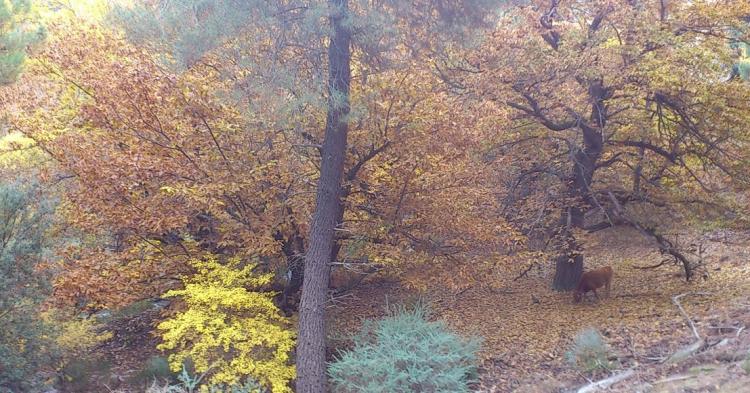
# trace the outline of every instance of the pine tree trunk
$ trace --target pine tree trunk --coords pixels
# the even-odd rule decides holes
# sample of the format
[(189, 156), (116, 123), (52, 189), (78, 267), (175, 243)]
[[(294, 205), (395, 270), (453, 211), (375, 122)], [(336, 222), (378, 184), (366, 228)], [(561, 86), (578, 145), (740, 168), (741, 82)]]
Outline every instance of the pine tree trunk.
[(328, 109), (321, 161), (321, 172), (318, 184), (316, 206), (309, 234), (309, 246), (306, 253), (301, 303), (296, 362), (297, 370), (296, 393), (321, 393), (327, 391), (325, 340), (325, 305), (330, 276), (329, 262), (334, 242), (334, 231), (336, 226), (341, 194), (341, 183), (346, 152), (348, 126), (346, 118), (349, 110), (350, 66), (350, 33), (342, 24), (348, 10), (348, 0), (328, 0), (332, 11), (331, 18), (332, 32), (328, 49), (329, 67), (328, 87), (329, 91)]

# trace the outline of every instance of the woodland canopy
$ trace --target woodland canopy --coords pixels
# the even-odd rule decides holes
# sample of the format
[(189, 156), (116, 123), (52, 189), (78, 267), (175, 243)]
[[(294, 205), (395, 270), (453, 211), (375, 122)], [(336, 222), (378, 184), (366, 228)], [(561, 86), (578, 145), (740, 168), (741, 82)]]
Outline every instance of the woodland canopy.
[[(687, 281), (706, 275), (707, 267), (674, 234), (674, 228), (746, 228), (750, 131), (750, 1), (674, 0), (340, 0), (40, 1), (0, 0), (0, 96), (3, 138), (0, 142), (0, 326), (15, 326), (0, 335), (0, 354), (22, 341), (59, 350), (9, 374), (10, 363), (0, 359), (0, 390), (23, 391), (67, 372), (71, 353), (84, 353), (110, 337), (88, 317), (167, 297), (171, 303), (151, 324), (175, 372), (190, 358), (195, 372), (215, 384), (254, 382), (275, 391), (321, 392), (327, 390), (327, 329), (335, 318), (327, 306), (367, 283), (395, 281), (405, 290), (424, 296), (432, 291), (502, 290), (505, 282), (526, 277), (534, 268), (552, 272), (545, 286), (558, 291), (574, 290), (589, 259), (586, 250), (593, 233), (626, 226), (678, 267)], [(71, 348), (70, 335), (97, 331), (97, 339)]]

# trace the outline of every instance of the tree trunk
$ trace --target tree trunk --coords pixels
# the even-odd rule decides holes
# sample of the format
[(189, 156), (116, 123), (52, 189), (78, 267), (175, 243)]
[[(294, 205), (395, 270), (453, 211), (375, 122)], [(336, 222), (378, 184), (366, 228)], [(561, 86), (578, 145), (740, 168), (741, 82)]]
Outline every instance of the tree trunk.
[(561, 244), (561, 251), (555, 260), (555, 264), (556, 268), (553, 283), (553, 289), (560, 291), (565, 291), (573, 289), (577, 286), (583, 271), (583, 262), (584, 258), (579, 245), (572, 231), (572, 227), (580, 227), (583, 223), (583, 214), (582, 210), (576, 207), (569, 207), (565, 212), (561, 218), (561, 224), (562, 230), (560, 234)]
[(286, 316), (290, 316), (293, 312), (297, 310), (297, 304), (293, 301), (298, 295), (303, 283), (304, 255), (305, 255), (304, 244), (304, 240), (301, 235), (297, 230), (296, 224), (292, 222), (294, 232), (286, 239), (280, 232), (274, 237), (282, 242), (281, 248), (286, 260), (286, 280), (281, 290), (280, 296), (278, 299), (278, 306), (283, 311)]
[(556, 265), (556, 270), (553, 285), (554, 290), (565, 291), (575, 289), (583, 272), (583, 255), (579, 254), (573, 255), (563, 255), (558, 256), (555, 261)]
[(563, 215), (561, 222), (562, 229), (561, 238), (563, 244), (562, 251), (556, 258), (556, 270), (553, 282), (553, 288), (557, 290), (569, 290), (575, 288), (583, 271), (583, 256), (570, 228), (584, 228), (585, 209), (599, 205), (591, 191), (592, 184), (597, 163), (603, 151), (603, 143), (602, 134), (607, 118), (607, 108), (604, 101), (609, 98), (611, 93), (605, 88), (600, 80), (593, 80), (588, 83), (589, 98), (592, 103), (589, 121), (581, 121), (579, 125), (583, 138), (583, 146), (572, 154), (573, 161), (572, 178), (567, 187), (572, 204)]
[(332, 30), (328, 51), (329, 66), (328, 95), (329, 93), (325, 133), (321, 157), (321, 172), (317, 189), (316, 207), (310, 229), (309, 244), (305, 260), (296, 360), (297, 372), (296, 393), (321, 393), (327, 391), (325, 340), (325, 305), (330, 276), (329, 262), (334, 242), (334, 231), (337, 224), (337, 213), (340, 205), (341, 183), (346, 152), (348, 126), (346, 118), (349, 112), (350, 66), (350, 33), (342, 23), (348, 11), (348, 0), (329, 0), (331, 11), (330, 19)]

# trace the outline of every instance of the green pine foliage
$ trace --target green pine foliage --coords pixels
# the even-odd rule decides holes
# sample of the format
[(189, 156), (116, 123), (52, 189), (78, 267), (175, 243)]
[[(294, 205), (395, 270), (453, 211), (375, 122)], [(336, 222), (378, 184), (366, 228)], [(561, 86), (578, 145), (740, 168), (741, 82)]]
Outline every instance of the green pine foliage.
[(358, 392), (370, 393), (389, 392), (397, 393), (418, 392), (467, 392), (476, 375), (477, 352), (479, 348), (479, 341), (474, 338), (464, 338), (450, 332), (442, 321), (429, 321), (429, 311), (422, 303), (412, 307), (399, 307), (393, 310), (390, 316), (380, 320), (365, 322), (362, 330), (354, 339), (354, 348), (340, 353), (337, 359), (329, 364), (328, 370), (332, 383), (332, 391), (341, 393)]
[(177, 381), (177, 375), (170, 368), (168, 360), (166, 357), (158, 356), (151, 356), (144, 364), (140, 370), (131, 377), (131, 383), (134, 384), (146, 385), (151, 384), (157, 385), (161, 382), (167, 383)]
[(750, 44), (749, 44), (741, 39), (741, 32), (738, 31), (733, 34), (737, 38), (730, 43), (730, 47), (735, 50), (737, 57), (735, 64), (733, 65), (732, 74), (738, 76), (746, 81), (750, 79)]
[(741, 78), (745, 80), (750, 80), (750, 60), (742, 60), (737, 64), (738, 70), (738, 72)]
[(44, 29), (31, 22), (29, 16), (31, 12), (31, 0), (1, 0), (0, 5), (0, 85), (12, 83), (16, 79), (22, 68), (26, 55), (26, 50), (29, 45), (42, 39), (44, 35)]
[(602, 370), (611, 370), (615, 365), (609, 360), (611, 357), (611, 350), (600, 333), (596, 329), (590, 328), (584, 330), (576, 335), (570, 349), (566, 352), (565, 357), (568, 363), (580, 371), (585, 373), (589, 373)]
[(738, 51), (740, 55), (736, 65), (737, 72), (742, 79), (746, 80), (750, 80), (750, 45), (745, 43), (737, 44)]
[(205, 384), (205, 378), (206, 374), (198, 375), (194, 375), (187, 371), (187, 368), (183, 367), (182, 371), (178, 374), (177, 379), (180, 383), (174, 384), (167, 382), (160, 384), (158, 379), (154, 379), (151, 385), (146, 389), (145, 393), (242, 393), (269, 393), (269, 391), (252, 378), (247, 378), (243, 383), (227, 384)]
[(42, 306), (51, 294), (51, 281), (54, 270), (49, 263), (62, 238), (55, 235), (53, 228), (57, 201), (38, 185), (23, 177), (16, 180), (0, 184), (0, 393), (35, 391), (58, 379), (68, 386), (85, 386), (90, 375), (104, 366), (100, 361), (86, 357), (88, 350), (111, 337), (109, 333), (100, 331), (100, 327), (93, 318), (82, 318), (69, 310), (53, 309), (45, 310)]
[(164, 1), (155, 6), (139, 4), (130, 5), (114, 4), (109, 17), (112, 23), (123, 28), (129, 40), (140, 45), (149, 46), (159, 52), (169, 52), (177, 67), (189, 67), (205, 54), (240, 33), (241, 29), (247, 26), (248, 20), (257, 21), (274, 13), (270, 2), (239, 0), (189, 0), (172, 2)]
[(39, 196), (38, 188), (34, 186), (24, 186), (19, 182), (4, 184), (0, 184), (0, 392), (11, 391), (22, 391), (31, 385), (36, 370), (50, 361), (50, 348), (52, 344), (46, 323), (39, 314), (39, 306), (49, 292), (48, 278), (40, 268), (40, 264), (47, 249), (45, 242), (45, 234), (50, 224), (54, 203)]

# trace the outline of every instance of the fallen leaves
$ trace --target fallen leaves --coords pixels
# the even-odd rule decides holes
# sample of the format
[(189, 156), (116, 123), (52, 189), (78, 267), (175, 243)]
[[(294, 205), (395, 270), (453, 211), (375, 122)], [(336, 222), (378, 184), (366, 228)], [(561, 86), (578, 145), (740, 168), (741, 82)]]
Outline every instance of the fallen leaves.
[[(502, 290), (492, 291), (481, 289), (479, 285), (456, 296), (446, 288), (433, 287), (422, 295), (430, 299), (437, 317), (447, 320), (451, 327), (464, 334), (482, 336), (483, 381), (504, 391), (521, 384), (546, 378), (577, 379), (576, 374), (564, 363), (563, 356), (573, 336), (586, 327), (598, 328), (627, 364), (652, 362), (648, 359), (668, 356), (680, 347), (691, 342), (692, 333), (671, 300), (672, 296), (691, 291), (708, 291), (710, 296), (682, 299), (687, 313), (697, 321), (703, 321), (701, 315), (722, 313), (737, 298), (750, 291), (750, 273), (739, 264), (718, 261), (724, 256), (741, 252), (747, 241), (728, 247), (720, 243), (711, 244), (708, 263), (713, 273), (709, 280), (698, 280), (689, 283), (674, 275), (680, 267), (668, 265), (655, 270), (643, 271), (632, 266), (659, 257), (652, 247), (639, 241), (641, 235), (630, 229), (616, 229), (597, 234), (599, 242), (586, 250), (588, 269), (596, 267), (598, 262), (613, 266), (614, 272), (611, 296), (598, 302), (573, 303), (571, 293), (560, 293), (550, 290), (551, 272), (548, 266), (545, 273), (536, 273), (515, 281), (513, 275), (505, 273)], [(418, 296), (393, 283), (385, 287), (373, 282), (354, 292), (356, 299), (334, 308), (337, 318), (336, 331), (355, 331), (362, 317), (375, 318), (382, 314), (381, 304), (387, 300), (392, 303)], [(698, 329), (709, 329), (702, 323), (698, 322)]]

